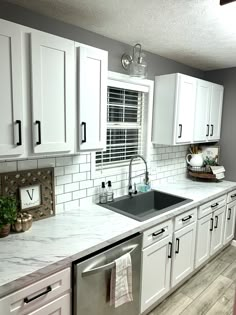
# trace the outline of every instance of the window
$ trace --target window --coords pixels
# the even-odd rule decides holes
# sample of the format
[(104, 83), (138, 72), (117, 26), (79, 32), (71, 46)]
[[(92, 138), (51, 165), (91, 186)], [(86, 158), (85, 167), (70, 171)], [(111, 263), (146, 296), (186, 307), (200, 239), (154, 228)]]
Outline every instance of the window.
[[(147, 133), (144, 127), (147, 116), (147, 111), (149, 103), (149, 95), (150, 85), (152, 88), (152, 81), (146, 80), (135, 80), (125, 75), (119, 75), (119, 79), (113, 78), (108, 80), (107, 99), (107, 133), (106, 150), (97, 152), (95, 154), (95, 170), (100, 171), (117, 167), (127, 166), (132, 157), (138, 154), (144, 155)], [(146, 81), (146, 85), (141, 84)], [(149, 86), (146, 86), (148, 81)]]

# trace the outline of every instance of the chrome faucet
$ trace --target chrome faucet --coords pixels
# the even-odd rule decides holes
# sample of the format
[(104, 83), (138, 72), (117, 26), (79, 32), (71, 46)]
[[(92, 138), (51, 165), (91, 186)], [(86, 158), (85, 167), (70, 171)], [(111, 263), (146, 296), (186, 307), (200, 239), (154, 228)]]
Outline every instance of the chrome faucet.
[[(134, 183), (134, 188), (133, 190), (132, 183), (132, 178), (137, 177), (141, 175), (145, 174), (144, 184), (148, 184), (149, 179), (148, 174), (148, 172), (147, 163), (143, 156), (139, 155), (135, 155), (137, 156), (132, 157), (130, 161), (129, 168), (128, 188), (128, 193), (131, 198), (133, 194), (137, 194), (136, 186)], [(146, 170), (145, 173), (139, 174), (135, 176), (132, 176), (132, 163), (135, 158), (141, 158), (143, 161), (145, 165)]]

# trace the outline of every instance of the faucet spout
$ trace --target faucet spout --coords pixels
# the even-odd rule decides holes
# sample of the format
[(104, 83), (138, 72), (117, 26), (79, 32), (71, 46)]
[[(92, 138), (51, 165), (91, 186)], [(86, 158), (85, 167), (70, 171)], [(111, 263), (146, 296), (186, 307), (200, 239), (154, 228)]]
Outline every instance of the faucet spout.
[(141, 158), (143, 161), (145, 165), (145, 184), (148, 184), (149, 179), (148, 176), (148, 172), (147, 163), (143, 156), (139, 155), (137, 155), (135, 156), (130, 159), (129, 170), (128, 187), (128, 193), (132, 198), (133, 193), (137, 194), (136, 187), (134, 192), (134, 189), (133, 191), (132, 184), (132, 164), (134, 159)]

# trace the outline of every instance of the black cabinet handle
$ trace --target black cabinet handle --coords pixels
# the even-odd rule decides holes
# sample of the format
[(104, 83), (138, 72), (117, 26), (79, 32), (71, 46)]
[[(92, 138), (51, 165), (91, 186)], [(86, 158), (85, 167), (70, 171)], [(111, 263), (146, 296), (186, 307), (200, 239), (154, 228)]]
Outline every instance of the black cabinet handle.
[(180, 242), (179, 238), (176, 238), (176, 243), (177, 249), (176, 247), (175, 253), (178, 254), (179, 252), (179, 246)]
[(211, 204), (211, 208), (214, 208), (218, 206), (220, 204), (216, 203), (212, 205)]
[(210, 136), (213, 136), (214, 125), (212, 123), (211, 125), (211, 132)]
[(230, 207), (228, 210), (228, 215), (227, 220), (230, 220), (231, 218), (231, 213), (232, 209)]
[(180, 133), (178, 137), (179, 138), (183, 137), (182, 136), (182, 124), (179, 124), (179, 129), (180, 127), (179, 131), (180, 129)]
[(210, 127), (208, 123), (207, 126), (207, 131), (206, 136), (209, 136), (209, 127)]
[(218, 216), (215, 216), (216, 221), (215, 224), (214, 228), (216, 229), (218, 226)]
[(82, 122), (81, 125), (83, 128), (84, 126), (83, 131), (83, 138), (81, 142), (84, 143), (86, 142), (86, 122)]
[(155, 232), (152, 234), (154, 237), (162, 234), (166, 231), (165, 230), (163, 227), (162, 229), (156, 232)]
[(36, 119), (35, 124), (38, 125), (38, 142), (37, 140), (36, 145), (40, 145), (41, 143), (41, 123), (38, 119), (37, 121)]
[(229, 197), (233, 198), (236, 197), (236, 194), (234, 194)]
[(16, 144), (18, 146), (22, 145), (22, 127), (21, 120), (16, 120), (16, 124), (18, 124), (18, 128), (19, 140)]
[(213, 218), (209, 219), (211, 220), (211, 224), (210, 231), (213, 231), (214, 221), (214, 219)]
[(172, 258), (172, 242), (169, 242), (169, 251), (168, 258)]
[(48, 286), (45, 291), (31, 298), (26, 297), (25, 299), (24, 297), (24, 303), (28, 303), (27, 304), (42, 296), (47, 294), (48, 293), (52, 291), (52, 290), (51, 286)]
[(185, 222), (191, 219), (193, 217), (190, 215), (184, 218), (182, 218), (182, 221)]

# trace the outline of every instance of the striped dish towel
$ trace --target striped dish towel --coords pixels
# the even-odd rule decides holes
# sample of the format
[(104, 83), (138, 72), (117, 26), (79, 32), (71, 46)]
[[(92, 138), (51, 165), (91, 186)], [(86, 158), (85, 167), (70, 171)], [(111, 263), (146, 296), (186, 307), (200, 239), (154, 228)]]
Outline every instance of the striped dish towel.
[(115, 260), (115, 268), (113, 268), (111, 273), (110, 292), (110, 305), (114, 305), (115, 309), (116, 308), (127, 302), (133, 301), (132, 288), (132, 263), (130, 254), (128, 253)]

